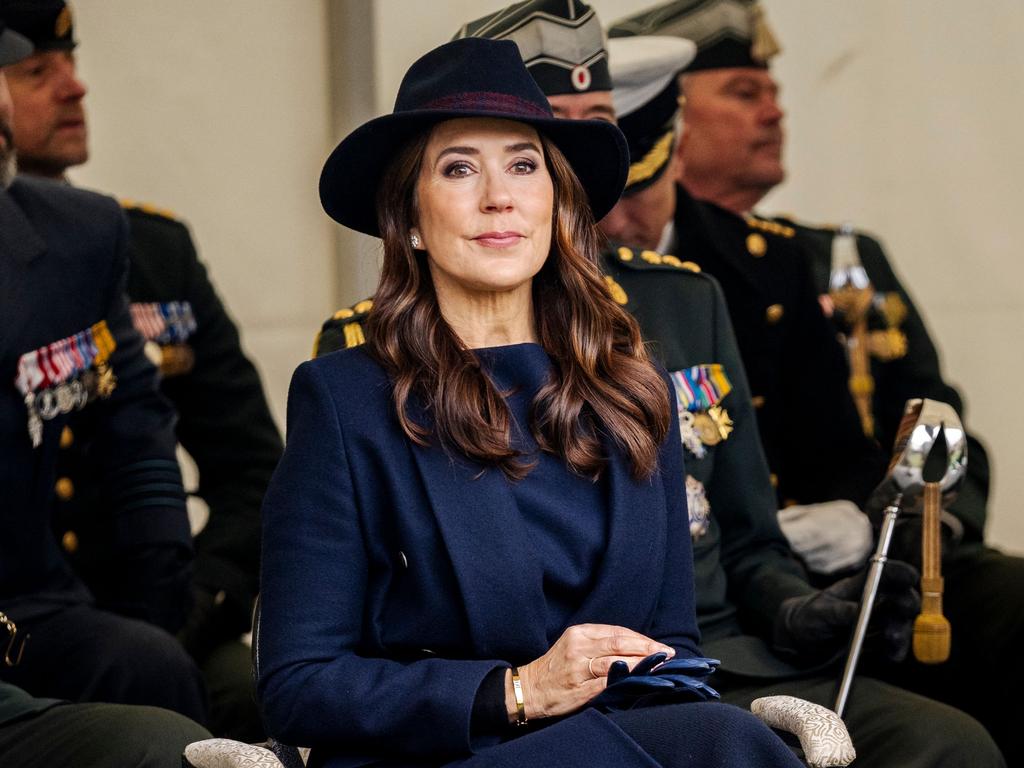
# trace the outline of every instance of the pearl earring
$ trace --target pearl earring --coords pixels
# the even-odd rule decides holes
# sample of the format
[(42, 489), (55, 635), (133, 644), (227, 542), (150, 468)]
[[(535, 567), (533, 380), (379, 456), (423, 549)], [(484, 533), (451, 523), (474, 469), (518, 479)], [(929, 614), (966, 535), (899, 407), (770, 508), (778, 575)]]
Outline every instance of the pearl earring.
[(420, 239), (418, 235), (412, 234), (410, 238), (410, 241), (413, 248), (416, 249), (420, 247)]

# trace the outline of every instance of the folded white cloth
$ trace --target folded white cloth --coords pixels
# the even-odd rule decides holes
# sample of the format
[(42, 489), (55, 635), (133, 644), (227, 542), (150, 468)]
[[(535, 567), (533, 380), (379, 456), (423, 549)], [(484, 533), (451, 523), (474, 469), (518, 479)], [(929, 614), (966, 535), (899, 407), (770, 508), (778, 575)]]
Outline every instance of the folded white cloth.
[(854, 504), (847, 500), (835, 500), (815, 504), (790, 506), (778, 511), (778, 523), (793, 549), (804, 561), (811, 571), (822, 574), (829, 574), (864, 564), (872, 549), (874, 541), (872, 526), (867, 516)]

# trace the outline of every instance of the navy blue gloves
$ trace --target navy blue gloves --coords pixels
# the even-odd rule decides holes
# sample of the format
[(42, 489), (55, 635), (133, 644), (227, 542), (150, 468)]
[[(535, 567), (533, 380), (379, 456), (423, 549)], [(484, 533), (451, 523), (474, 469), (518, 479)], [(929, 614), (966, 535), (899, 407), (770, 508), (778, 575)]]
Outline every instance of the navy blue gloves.
[(656, 704), (696, 701), (718, 698), (719, 694), (704, 681), (717, 669), (718, 660), (700, 657), (666, 659), (668, 654), (661, 652), (649, 656), (640, 661), (631, 671), (625, 661), (616, 661), (611, 665), (606, 689), (591, 701), (591, 705), (604, 712), (619, 711)]

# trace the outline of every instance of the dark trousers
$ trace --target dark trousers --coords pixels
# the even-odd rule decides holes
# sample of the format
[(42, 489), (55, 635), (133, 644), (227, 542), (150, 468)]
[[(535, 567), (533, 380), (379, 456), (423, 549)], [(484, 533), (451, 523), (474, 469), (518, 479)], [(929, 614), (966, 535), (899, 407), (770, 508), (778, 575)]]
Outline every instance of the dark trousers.
[(181, 715), (158, 708), (109, 704), (62, 704), (0, 726), (0, 764), (14, 768), (54, 768), (58, 766), (73, 766), (77, 768), (177, 768), (181, 765), (182, 753), (188, 743), (210, 737), (204, 729)]
[(898, 666), (872, 669), (874, 673), (901, 686), (950, 704), (971, 714), (985, 725), (1002, 750), (1008, 765), (1024, 766), (1024, 701), (1021, 697), (1024, 682), (1024, 558), (1009, 556), (990, 548), (978, 545), (958, 551), (944, 565), (944, 613), (952, 625), (951, 659), (940, 665), (922, 665), (911, 658)]
[(205, 723), (207, 716), (206, 692), (199, 670), (176, 638), (154, 625), (102, 611), (86, 605), (67, 607), (43, 619), (19, 622), (19, 631), (30, 635), (21, 663), (13, 668), (0, 665), (0, 678), (20, 687), (34, 696), (66, 700), (149, 705), (176, 711), (199, 723)]
[[(983, 726), (968, 715), (949, 706), (868, 677), (858, 677), (847, 704), (844, 720), (857, 753), (856, 765), (878, 768), (1005, 768), (1005, 763), (996, 745)], [(779, 694), (795, 696), (833, 709), (838, 678), (838, 672), (835, 678), (816, 677), (772, 683), (717, 676), (712, 682), (722, 695), (723, 700), (748, 709), (752, 699)]]

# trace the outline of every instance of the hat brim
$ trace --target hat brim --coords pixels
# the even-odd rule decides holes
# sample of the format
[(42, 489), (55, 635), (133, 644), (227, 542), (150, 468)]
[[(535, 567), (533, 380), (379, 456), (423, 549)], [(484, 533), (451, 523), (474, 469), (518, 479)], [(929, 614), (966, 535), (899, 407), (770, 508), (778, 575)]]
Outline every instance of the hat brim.
[(31, 55), (34, 50), (32, 43), (25, 37), (9, 29), (3, 29), (0, 33), (0, 67), (15, 63)]
[(625, 138), (615, 125), (601, 120), (576, 120), (511, 116), (481, 111), (414, 110), (379, 116), (359, 127), (341, 142), (328, 157), (320, 177), (319, 189), (322, 206), (329, 216), (344, 226), (369, 235), (380, 237), (375, 196), (387, 164), (406, 142), (445, 120), (478, 117), (505, 119), (530, 125), (556, 145), (566, 157), (587, 194), (596, 222), (609, 212), (621, 196), (628, 172), (629, 156)]

